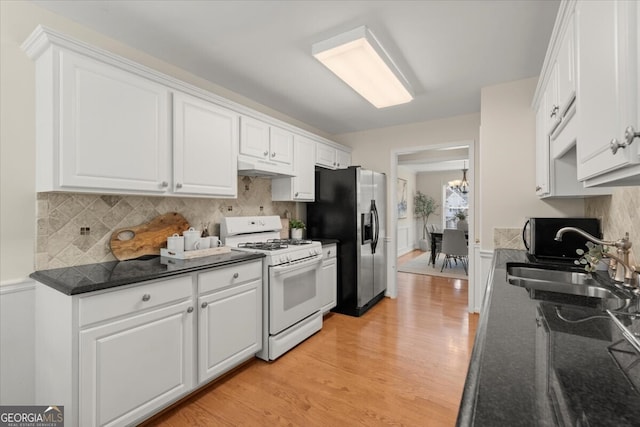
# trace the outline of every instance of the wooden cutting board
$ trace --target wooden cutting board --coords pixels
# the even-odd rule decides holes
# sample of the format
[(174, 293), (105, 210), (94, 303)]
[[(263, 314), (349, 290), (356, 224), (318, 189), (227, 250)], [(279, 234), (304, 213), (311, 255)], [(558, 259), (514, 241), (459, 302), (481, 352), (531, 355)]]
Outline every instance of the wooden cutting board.
[(119, 229), (113, 232), (110, 241), (110, 247), (115, 258), (121, 261), (138, 258), (147, 255), (160, 255), (160, 248), (166, 247), (167, 237), (171, 236), (175, 233), (182, 234), (182, 232), (189, 229), (189, 224), (183, 216), (176, 212), (165, 214), (158, 216), (149, 222), (138, 226)]

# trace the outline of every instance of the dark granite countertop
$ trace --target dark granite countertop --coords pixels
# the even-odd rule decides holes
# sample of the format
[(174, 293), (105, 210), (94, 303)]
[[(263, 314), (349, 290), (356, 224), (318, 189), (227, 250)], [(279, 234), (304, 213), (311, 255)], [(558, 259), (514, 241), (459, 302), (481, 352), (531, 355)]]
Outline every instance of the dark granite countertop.
[(35, 280), (68, 295), (72, 295), (90, 292), (172, 276), (230, 265), (264, 257), (264, 255), (233, 250), (229, 253), (187, 260), (181, 260), (169, 258), (153, 257), (149, 259), (139, 260), (116, 261), (37, 271), (29, 276)]
[[(595, 307), (591, 308), (549, 298), (544, 301), (531, 298), (527, 289), (509, 284), (506, 277), (506, 262), (529, 262), (524, 251), (499, 249), (494, 253), (493, 266), (489, 278), (460, 409), (457, 426), (554, 426), (558, 425), (623, 426), (640, 426), (640, 358), (606, 313)], [(636, 328), (640, 320), (636, 318), (629, 327)]]

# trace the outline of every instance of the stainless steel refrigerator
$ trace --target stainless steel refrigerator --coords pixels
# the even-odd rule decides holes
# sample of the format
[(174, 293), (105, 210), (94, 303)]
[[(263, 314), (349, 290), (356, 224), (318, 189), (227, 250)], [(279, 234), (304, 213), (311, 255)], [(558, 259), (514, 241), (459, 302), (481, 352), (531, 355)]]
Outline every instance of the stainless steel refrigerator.
[(359, 316), (363, 314), (384, 296), (386, 288), (386, 251), (384, 242), (386, 234), (386, 176), (381, 173), (365, 170), (358, 166), (353, 166), (346, 169), (333, 170), (317, 169), (315, 179), (315, 202), (307, 204), (307, 233), (309, 238), (339, 239), (338, 250), (338, 274), (337, 305), (333, 311), (355, 316)]

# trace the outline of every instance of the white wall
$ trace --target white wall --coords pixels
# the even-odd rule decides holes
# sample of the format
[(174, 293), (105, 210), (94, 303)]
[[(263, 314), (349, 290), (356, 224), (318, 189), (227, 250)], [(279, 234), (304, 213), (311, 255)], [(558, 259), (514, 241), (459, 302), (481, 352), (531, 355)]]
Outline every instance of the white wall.
[(482, 249), (493, 249), (493, 228), (521, 228), (527, 216), (584, 216), (584, 199), (540, 200), (535, 193), (535, 115), (531, 107), (531, 103), (537, 82), (537, 77), (483, 88), (481, 92), (481, 124), (479, 148), (479, 178), (480, 182), (477, 203), (479, 207), (480, 226), (478, 235)]

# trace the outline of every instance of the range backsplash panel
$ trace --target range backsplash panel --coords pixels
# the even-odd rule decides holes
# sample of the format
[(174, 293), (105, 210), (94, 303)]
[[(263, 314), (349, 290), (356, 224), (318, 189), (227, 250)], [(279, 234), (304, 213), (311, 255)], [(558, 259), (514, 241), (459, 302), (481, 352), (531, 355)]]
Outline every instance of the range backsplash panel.
[(219, 226), (221, 218), (225, 216), (264, 215), (277, 215), (281, 217), (296, 216), (296, 202), (272, 202), (271, 197), (271, 179), (240, 176), (238, 180), (238, 199), (219, 199), (117, 195), (104, 195), (77, 193), (37, 193), (36, 270), (64, 267), (110, 261), (115, 260), (109, 247), (110, 235), (117, 229), (139, 225), (149, 221), (159, 215), (170, 212), (177, 212), (183, 215), (191, 225), (199, 229), (206, 225), (211, 233), (219, 236)]

